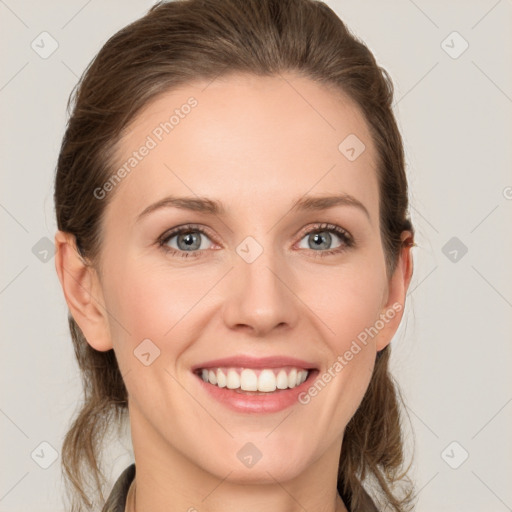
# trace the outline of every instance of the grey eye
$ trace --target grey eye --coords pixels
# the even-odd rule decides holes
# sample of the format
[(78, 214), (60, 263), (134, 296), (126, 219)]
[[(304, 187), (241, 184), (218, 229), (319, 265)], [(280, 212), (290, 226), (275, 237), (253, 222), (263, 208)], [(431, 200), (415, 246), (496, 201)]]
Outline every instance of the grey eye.
[[(209, 248), (203, 242), (203, 238), (208, 239), (208, 237), (203, 233), (197, 230), (192, 230), (188, 229), (177, 233), (171, 234), (164, 242), (173, 249), (181, 251), (194, 251)], [(176, 239), (175, 243), (170, 243), (175, 239)]]
[(331, 245), (333, 242), (333, 235), (341, 241), (341, 236), (336, 234), (332, 233), (328, 230), (323, 230), (321, 231), (317, 231), (306, 234), (302, 240), (308, 239), (307, 245), (306, 247), (299, 245), (300, 248), (313, 249), (313, 250), (318, 249), (322, 250), (331, 249), (335, 249)]

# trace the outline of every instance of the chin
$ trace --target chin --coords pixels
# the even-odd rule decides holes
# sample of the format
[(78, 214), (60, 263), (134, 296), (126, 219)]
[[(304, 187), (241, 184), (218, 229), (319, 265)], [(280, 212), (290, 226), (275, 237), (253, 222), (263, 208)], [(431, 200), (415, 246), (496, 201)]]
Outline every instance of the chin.
[(297, 448), (301, 444), (295, 444), (295, 449), (292, 453), (287, 449), (276, 449), (268, 446), (260, 450), (256, 448), (257, 440), (255, 444), (247, 443), (243, 444), (237, 443), (236, 451), (232, 457), (225, 457), (221, 464), (215, 456), (208, 460), (202, 459), (196, 462), (203, 470), (222, 480), (226, 480), (235, 484), (275, 484), (276, 480), (280, 482), (290, 480), (296, 477), (306, 469), (309, 459), (305, 453), (301, 453)]

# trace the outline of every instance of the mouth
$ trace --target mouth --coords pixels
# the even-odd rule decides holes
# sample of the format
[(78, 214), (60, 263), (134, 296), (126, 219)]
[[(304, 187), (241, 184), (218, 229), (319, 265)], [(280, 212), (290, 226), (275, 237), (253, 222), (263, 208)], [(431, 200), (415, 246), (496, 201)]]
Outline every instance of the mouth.
[(191, 369), (201, 389), (218, 402), (234, 411), (241, 413), (253, 413), (258, 414), (276, 412), (300, 403), (298, 398), (301, 393), (309, 387), (319, 373), (318, 369), (313, 363), (289, 357), (277, 357), (257, 358), (240, 356), (201, 363)]
[(215, 368), (199, 368), (194, 373), (206, 383), (221, 388), (229, 389), (239, 393), (264, 395), (278, 391), (293, 389), (299, 386), (306, 381), (312, 372), (312, 370), (298, 367), (291, 367), (269, 368), (258, 369), (237, 367), (219, 367)]

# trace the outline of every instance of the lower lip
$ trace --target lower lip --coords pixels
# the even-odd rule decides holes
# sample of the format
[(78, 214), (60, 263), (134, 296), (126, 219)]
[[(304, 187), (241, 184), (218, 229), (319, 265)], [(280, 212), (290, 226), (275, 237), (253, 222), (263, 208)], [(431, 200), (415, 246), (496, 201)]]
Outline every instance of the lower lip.
[(204, 390), (213, 398), (227, 407), (237, 412), (258, 414), (278, 412), (298, 403), (298, 395), (310, 387), (318, 371), (310, 369), (308, 377), (303, 383), (293, 389), (279, 390), (263, 394), (247, 394), (226, 388), (221, 388), (206, 382), (199, 375), (195, 374), (194, 375)]

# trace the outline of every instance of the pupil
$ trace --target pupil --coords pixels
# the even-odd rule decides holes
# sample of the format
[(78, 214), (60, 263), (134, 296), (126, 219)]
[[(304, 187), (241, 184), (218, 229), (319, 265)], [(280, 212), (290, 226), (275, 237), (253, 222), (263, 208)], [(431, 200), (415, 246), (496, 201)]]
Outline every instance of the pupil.
[(181, 241), (182, 241), (186, 244), (187, 248), (197, 248), (198, 246), (197, 240), (194, 240), (194, 237), (198, 237), (192, 233), (188, 233), (181, 236)]
[(318, 233), (314, 234), (315, 246), (318, 247), (322, 245), (322, 239), (326, 239), (327, 241), (327, 246), (330, 239), (330, 234), (325, 232), (321, 232), (323, 233)]

